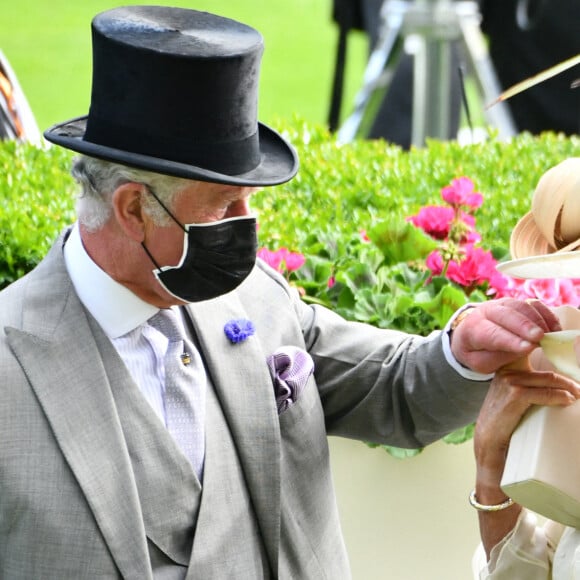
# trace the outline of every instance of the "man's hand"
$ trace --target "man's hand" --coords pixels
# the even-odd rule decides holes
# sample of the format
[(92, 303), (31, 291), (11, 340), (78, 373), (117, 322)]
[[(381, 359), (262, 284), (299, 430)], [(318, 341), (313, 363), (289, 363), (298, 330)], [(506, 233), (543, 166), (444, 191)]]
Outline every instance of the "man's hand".
[(562, 330), (557, 316), (546, 306), (539, 301), (524, 301), (508, 298), (484, 302), (476, 306), (451, 333), (451, 350), (457, 361), (471, 370), (486, 374), (495, 372), (500, 368), (530, 354), (538, 345), (545, 332)]

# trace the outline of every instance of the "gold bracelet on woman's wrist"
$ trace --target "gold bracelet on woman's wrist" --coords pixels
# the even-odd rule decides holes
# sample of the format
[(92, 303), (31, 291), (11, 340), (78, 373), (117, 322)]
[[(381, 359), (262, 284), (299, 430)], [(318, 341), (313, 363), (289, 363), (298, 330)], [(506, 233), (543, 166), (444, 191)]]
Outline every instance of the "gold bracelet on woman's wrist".
[(498, 504), (492, 505), (485, 505), (478, 502), (476, 497), (475, 490), (472, 490), (469, 496), (469, 502), (472, 507), (479, 511), (488, 512), (494, 512), (503, 510), (508, 508), (514, 504), (514, 501), (509, 497), (503, 502)]

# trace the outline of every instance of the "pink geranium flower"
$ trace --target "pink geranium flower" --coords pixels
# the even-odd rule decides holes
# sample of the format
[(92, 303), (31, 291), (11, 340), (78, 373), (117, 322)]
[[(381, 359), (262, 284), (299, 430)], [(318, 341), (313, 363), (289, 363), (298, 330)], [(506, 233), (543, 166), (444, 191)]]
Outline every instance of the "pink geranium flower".
[(490, 252), (481, 248), (470, 245), (463, 246), (464, 257), (460, 260), (451, 260), (446, 264), (443, 259), (438, 250), (433, 251), (426, 259), (426, 264), (434, 276), (442, 275), (443, 273), (449, 279), (466, 288), (474, 288), (485, 283), (494, 284), (498, 287), (502, 287), (501, 281), (502, 277), (496, 270), (496, 261)]
[(439, 240), (444, 240), (448, 238), (452, 228), (459, 222), (465, 226), (462, 238), (462, 243), (474, 243), (480, 240), (481, 236), (475, 231), (475, 218), (471, 215), (461, 211), (457, 213), (452, 207), (440, 206), (424, 206), (416, 215), (408, 217), (407, 220), (433, 238)]
[(466, 206), (473, 210), (479, 208), (483, 202), (483, 198), (482, 194), (478, 192), (474, 192), (474, 183), (467, 177), (462, 177), (453, 179), (451, 185), (444, 187), (441, 192), (442, 199), (454, 207)]
[(304, 255), (289, 251), (287, 248), (283, 247), (275, 251), (271, 251), (266, 248), (260, 248), (257, 253), (257, 256), (277, 271), (282, 273), (285, 269), (288, 272), (292, 272), (297, 270), (304, 265), (306, 260)]
[(421, 229), (433, 238), (441, 240), (446, 239), (449, 233), (455, 213), (452, 207), (432, 206), (425, 206), (415, 215), (407, 218), (413, 225)]
[(306, 260), (304, 255), (299, 253), (287, 252), (285, 259), (286, 268), (288, 272), (292, 272), (297, 270), (303, 266)]
[(531, 279), (525, 280), (504, 276), (505, 283), (503, 287), (496, 290), (496, 297), (512, 297), (522, 299), (538, 299), (550, 306), (554, 306), (569, 305), (575, 307), (580, 307), (580, 280), (564, 279)]
[[(462, 241), (464, 244), (471, 245), (475, 244), (481, 241), (481, 235), (474, 229), (468, 229), (463, 238)], [(466, 217), (471, 217), (473, 216), (468, 216), (466, 213)]]
[(464, 287), (472, 287), (489, 282), (492, 277), (496, 274), (496, 262), (490, 252), (481, 248), (473, 246), (465, 246), (465, 258), (458, 263), (449, 266), (448, 271), (448, 277)]
[(438, 250), (434, 250), (427, 256), (426, 260), (426, 264), (427, 268), (431, 271), (433, 276), (438, 276), (442, 274), (445, 264)]
[(282, 268), (281, 266), (284, 259), (284, 255), (280, 250), (276, 251), (271, 251), (266, 248), (260, 248), (257, 252), (257, 256), (274, 269), (281, 272)]
[(476, 288), (487, 286), (487, 295), (494, 298), (511, 297), (522, 299), (538, 299), (550, 306), (569, 305), (580, 309), (580, 279), (544, 279), (522, 280), (503, 275), (496, 270), (497, 263), (490, 252), (474, 245), (482, 239), (475, 229), (475, 218), (470, 214), (482, 205), (483, 196), (474, 190), (474, 183), (468, 177), (461, 177), (453, 180), (450, 185), (442, 189), (441, 194), (448, 207), (430, 206), (423, 207), (416, 215), (406, 219), (434, 238), (445, 241), (441, 250), (434, 250), (426, 259), (426, 266), (434, 276), (444, 276), (464, 288), (467, 295)]

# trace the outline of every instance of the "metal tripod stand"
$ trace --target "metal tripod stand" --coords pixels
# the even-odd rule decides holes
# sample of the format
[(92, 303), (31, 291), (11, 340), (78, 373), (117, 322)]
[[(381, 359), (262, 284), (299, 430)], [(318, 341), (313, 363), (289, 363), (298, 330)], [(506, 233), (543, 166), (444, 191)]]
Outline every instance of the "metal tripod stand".
[[(411, 37), (415, 42), (413, 73), (412, 116), (411, 143), (416, 146), (423, 147), (427, 138), (446, 140), (457, 137), (450, 134), (451, 74), (459, 74), (451, 70), (451, 41), (458, 41), (468, 65), (468, 72), (473, 77), (483, 102), (490, 103), (500, 94), (501, 89), (491, 62), (480, 26), (481, 17), (476, 1), (430, 0), (384, 0), (381, 9), (378, 41), (370, 55), (363, 79), (363, 84), (356, 97), (353, 111), (338, 131), (338, 141), (348, 142), (358, 137), (365, 138), (369, 132), (383, 98), (391, 81), (406, 39)], [(516, 129), (506, 104), (501, 102), (485, 111), (486, 121), (497, 128), (500, 138), (508, 138), (516, 134)]]

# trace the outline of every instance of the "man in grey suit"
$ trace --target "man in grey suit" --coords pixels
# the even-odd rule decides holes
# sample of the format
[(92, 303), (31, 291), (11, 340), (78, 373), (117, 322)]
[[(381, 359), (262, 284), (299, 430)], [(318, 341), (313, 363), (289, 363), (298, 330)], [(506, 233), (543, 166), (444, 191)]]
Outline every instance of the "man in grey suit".
[[(65, 231), (39, 266), (0, 294), (0, 576), (3, 580), (124, 579), (344, 579), (350, 576), (329, 469), (328, 434), (408, 447), (423, 446), (474, 420), (495, 370), (531, 351), (546, 331), (559, 327), (545, 306), (512, 300), (494, 301), (460, 312), (449, 329), (425, 338), (348, 322), (321, 307), (305, 305), (278, 274), (256, 259), (256, 224), (247, 204), (256, 188), (291, 180), (298, 168), (294, 151), (284, 138), (256, 120), (258, 75), (263, 40), (255, 30), (228, 19), (190, 10), (135, 6), (107, 11), (93, 19), (93, 88), (89, 115), (54, 126), (45, 133), (46, 139), (80, 153), (72, 170), (81, 186), (77, 222)], [(165, 363), (172, 340), (154, 321), (173, 311), (185, 341), (180, 358), (184, 369), (195, 369), (180, 400), (179, 432), (172, 431), (172, 405), (167, 398), (181, 372)], [(192, 419), (185, 419), (191, 396)]]

